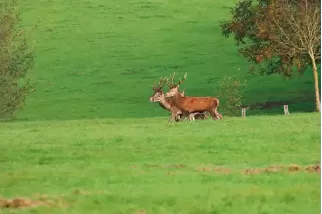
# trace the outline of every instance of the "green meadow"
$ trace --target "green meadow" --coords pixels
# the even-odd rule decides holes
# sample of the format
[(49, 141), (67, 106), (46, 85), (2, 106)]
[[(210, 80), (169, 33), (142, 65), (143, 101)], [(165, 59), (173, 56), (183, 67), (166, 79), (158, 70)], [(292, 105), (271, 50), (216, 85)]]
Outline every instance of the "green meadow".
[[(320, 117), (315, 114), (303, 113), (286, 116), (255, 116), (247, 118), (230, 118), (220, 121), (209, 120), (168, 124), (166, 118), (142, 119), (109, 119), (62, 121), (44, 121), (1, 124), (2, 140), (0, 147), (1, 166), (0, 179), (1, 195), (10, 198), (26, 197), (30, 199), (43, 201), (51, 204), (28, 209), (2, 209), (3, 213), (221, 213), (251, 214), (264, 213), (320, 213), (320, 172), (309, 172), (304, 168), (320, 162)], [(285, 169), (271, 170), (265, 171), (269, 167), (274, 167), (285, 166)]]
[[(229, 0), (177, 1), (144, 0), (92, 1), (65, 1), (59, 0), (21, 2), (22, 24), (28, 29), (39, 23), (32, 35), (35, 52), (35, 66), (28, 75), (35, 84), (35, 91), (27, 98), (25, 108), (17, 116), (17, 120), (0, 124), (0, 213), (133, 213), (137, 214), (160, 213), (249, 214), (320, 213), (320, 169), (321, 115), (314, 112), (314, 96), (313, 75), (311, 70), (288, 81), (277, 75), (267, 76), (253, 76), (248, 74), (248, 62), (239, 55), (232, 39), (226, 39), (221, 35), (219, 23), (230, 18), (229, 9), (236, 1)], [(180, 88), (186, 90), (186, 96), (217, 96), (218, 82), (222, 77), (236, 75), (248, 79), (243, 101), (245, 105), (272, 103), (282, 103), (272, 108), (247, 110), (247, 118), (224, 116), (223, 120), (184, 121), (180, 123), (167, 123), (170, 113), (159, 107), (158, 103), (149, 103), (149, 97), (153, 94), (150, 85), (161, 77), (168, 76), (174, 72), (178, 75), (176, 81), (187, 72), (187, 79)], [(24, 208), (14, 208), (12, 200), (19, 198), (27, 201)], [(290, 115), (283, 115), (283, 104), (289, 104)]]
[[(197, 1), (162, 1), (132, 0), (106, 1), (102, 0), (88, 1), (32, 1), (24, 3), (22, 18), (24, 25), (29, 28), (38, 23), (38, 27), (32, 32), (36, 54), (36, 64), (30, 75), (36, 86), (35, 91), (29, 98), (25, 109), (18, 117), (23, 120), (56, 120), (106, 118), (136, 118), (162, 116), (169, 114), (147, 100), (153, 94), (150, 85), (161, 77), (168, 76), (176, 71), (177, 79), (187, 73), (187, 79), (181, 88), (186, 90), (186, 96), (217, 96), (218, 82), (222, 77), (231, 75), (244, 76), (248, 81), (244, 97), (246, 105), (268, 102), (281, 102), (289, 105), (290, 112), (307, 112), (314, 111), (314, 96), (313, 75), (310, 70), (302, 76), (295, 75), (294, 79), (287, 81), (280, 76), (251, 76), (247, 74), (249, 65), (247, 61), (239, 56), (233, 40), (223, 38), (219, 26), (220, 22), (229, 18), (229, 7), (234, 6), (234, 1), (220, 0), (214, 1), (206, 0), (201, 3)], [(283, 113), (283, 106), (259, 112), (255, 109), (247, 113), (256, 115), (270, 112)]]

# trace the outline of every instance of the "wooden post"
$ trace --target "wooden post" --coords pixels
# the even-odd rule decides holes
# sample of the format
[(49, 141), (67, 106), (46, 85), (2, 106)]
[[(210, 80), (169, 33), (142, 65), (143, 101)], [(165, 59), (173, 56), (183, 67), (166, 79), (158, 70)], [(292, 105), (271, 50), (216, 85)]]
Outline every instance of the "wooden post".
[(284, 105), (283, 107), (284, 109), (284, 113), (285, 115), (289, 115), (288, 105)]
[(242, 117), (246, 117), (246, 108), (242, 108)]

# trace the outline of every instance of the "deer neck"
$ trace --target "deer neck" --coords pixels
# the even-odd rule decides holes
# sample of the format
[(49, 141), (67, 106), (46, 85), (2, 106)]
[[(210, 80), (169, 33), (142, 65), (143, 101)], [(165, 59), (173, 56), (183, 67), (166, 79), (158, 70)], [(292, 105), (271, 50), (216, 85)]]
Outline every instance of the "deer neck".
[(159, 104), (164, 108), (170, 110), (171, 108), (171, 104), (165, 99), (163, 99), (159, 101)]
[(181, 105), (184, 99), (184, 96), (183, 98), (179, 92), (175, 94), (172, 98), (173, 102), (176, 106), (180, 108), (182, 105)]

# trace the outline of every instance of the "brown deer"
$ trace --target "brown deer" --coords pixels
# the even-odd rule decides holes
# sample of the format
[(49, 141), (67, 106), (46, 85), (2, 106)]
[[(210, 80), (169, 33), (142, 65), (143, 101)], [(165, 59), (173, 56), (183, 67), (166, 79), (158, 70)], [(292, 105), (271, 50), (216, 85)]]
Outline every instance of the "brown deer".
[(173, 97), (173, 102), (182, 112), (183, 116), (187, 116), (192, 113), (201, 112), (207, 112), (211, 115), (214, 120), (221, 119), (222, 119), (222, 115), (217, 111), (217, 109), (219, 105), (219, 101), (217, 98), (213, 97), (198, 97), (184, 96), (183, 98), (179, 92), (179, 86), (186, 80), (187, 76), (187, 74), (185, 74), (183, 80), (180, 79), (178, 83), (174, 85), (174, 79), (175, 73), (171, 76), (171, 82), (167, 78), (167, 83), (170, 89), (169, 90), (165, 95), (168, 99), (169, 98)]
[[(179, 108), (175, 106), (173, 102), (173, 98), (167, 98), (162, 90), (162, 88), (166, 83), (166, 79), (168, 78), (161, 79), (163, 78), (160, 78), (159, 83), (157, 86), (154, 82), (154, 85), (152, 85), (152, 89), (154, 92), (154, 94), (149, 98), (150, 102), (159, 102), (159, 105), (163, 108), (171, 112), (171, 115), (169, 119), (169, 122), (172, 122), (174, 118), (176, 122), (181, 121), (187, 116), (183, 116), (182, 112)], [(190, 115), (188, 115), (188, 120), (201, 119), (205, 118), (201, 116), (199, 116), (200, 115), (203, 113), (196, 112), (198, 113), (193, 113)], [(180, 92), (184, 97), (184, 91)], [(195, 115), (199, 115), (196, 117), (195, 116)]]
[(155, 83), (152, 85), (152, 89), (154, 92), (154, 93), (149, 99), (150, 102), (158, 102), (161, 107), (171, 112), (171, 115), (168, 121), (168, 122), (172, 122), (174, 120), (178, 122), (180, 119), (182, 115), (182, 111), (173, 104), (172, 98), (166, 98), (164, 92), (163, 93), (162, 88), (166, 83), (166, 78), (162, 79), (161, 77), (157, 86)]
[[(189, 114), (189, 115), (188, 119), (194, 121), (195, 119), (199, 120), (197, 119), (202, 120), (207, 119), (207, 117), (206, 112), (201, 112), (203, 113), (197, 112), (195, 113), (193, 113)], [(182, 97), (185, 97), (185, 89), (183, 89), (182, 92), (179, 92)]]

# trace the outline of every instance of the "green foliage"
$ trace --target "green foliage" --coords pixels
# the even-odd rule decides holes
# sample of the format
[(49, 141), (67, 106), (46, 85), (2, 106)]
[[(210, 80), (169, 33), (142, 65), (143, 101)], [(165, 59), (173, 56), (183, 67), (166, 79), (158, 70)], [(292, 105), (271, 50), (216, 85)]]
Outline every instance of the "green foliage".
[[(221, 23), (221, 31), (225, 37), (233, 36), (239, 51), (248, 61), (252, 63), (250, 68), (252, 73), (266, 74), (270, 75), (276, 73), (281, 74), (286, 77), (291, 77), (296, 72), (302, 74), (312, 62), (308, 53), (310, 48), (314, 48), (314, 53), (320, 56), (320, 42), (321, 38), (320, 29), (321, 22), (320, 15), (320, 7), (321, 1), (317, 0), (305, 0), (301, 1), (283, 0), (278, 1), (262, 0), (240, 0), (231, 10), (232, 19)], [(316, 63), (320, 64), (320, 60), (316, 59)]]
[(22, 109), (27, 95), (31, 92), (31, 88), (30, 81), (26, 77), (27, 72), (33, 67), (34, 63), (33, 54), (28, 45), (28, 41), (25, 33), (23, 29), (19, 27), (20, 20), (16, 2), (11, 0), (0, 1), (0, 84), (0, 119), (8, 119), (14, 117), (17, 111)]
[[(242, 173), (245, 169), (264, 168), (273, 165), (277, 166), (294, 164), (304, 166), (318, 163), (320, 159), (320, 114), (312, 113), (285, 116), (237, 117), (218, 121), (210, 120), (167, 124), (167, 117), (148, 119), (123, 119), (52, 121), (18, 122), (0, 124), (1, 141), (0, 146), (0, 158), (1, 162), (0, 179), (1, 198), (10, 198), (25, 197), (53, 202), (54, 206), (43, 206), (27, 209), (0, 209), (2, 213), (53, 213), (83, 214), (93, 213), (130, 214), (141, 213), (166, 214), (189, 213), (208, 214), (212, 213), (247, 214), (283, 214), (287, 213), (298, 214), (320, 214), (320, 173), (308, 173), (303, 170), (296, 172), (271, 172), (246, 175)], [(232, 173), (226, 173), (226, 169), (231, 169)]]
[(240, 115), (242, 104), (243, 106), (243, 100), (244, 90), (247, 85), (247, 81), (242, 76), (238, 76), (234, 75), (236, 76), (226, 76), (219, 80), (218, 85), (219, 85), (218, 94), (217, 98), (218, 97), (220, 101), (220, 111), (221, 111), (223, 115), (231, 116), (235, 116)]

